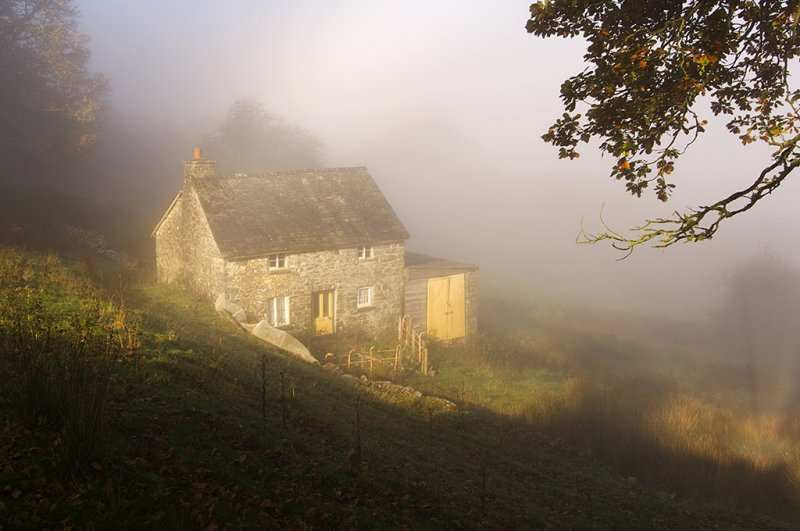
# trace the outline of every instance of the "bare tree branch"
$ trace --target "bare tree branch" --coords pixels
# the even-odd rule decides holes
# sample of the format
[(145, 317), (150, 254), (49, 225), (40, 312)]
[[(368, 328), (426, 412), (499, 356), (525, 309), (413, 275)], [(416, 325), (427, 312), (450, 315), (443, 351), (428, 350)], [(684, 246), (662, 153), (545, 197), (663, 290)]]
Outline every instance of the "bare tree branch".
[[(632, 230), (639, 236), (627, 237), (610, 228), (602, 218), (602, 208), (600, 218), (606, 231), (596, 234), (586, 235), (582, 225), (577, 241), (581, 243), (595, 243), (609, 239), (614, 247), (626, 253), (621, 259), (627, 258), (636, 247), (655, 240), (654, 247), (664, 248), (680, 242), (695, 242), (710, 239), (717, 231), (722, 221), (747, 211), (765, 196), (777, 189), (784, 181), (800, 164), (800, 157), (795, 153), (796, 145), (792, 144), (781, 152), (774, 163), (763, 170), (751, 185), (709, 206), (703, 206), (688, 213), (674, 212), (674, 217), (649, 220), (643, 225)], [(702, 223), (706, 216), (713, 217), (712, 221), (703, 227)], [(735, 203), (743, 198), (745, 203), (736, 208)]]

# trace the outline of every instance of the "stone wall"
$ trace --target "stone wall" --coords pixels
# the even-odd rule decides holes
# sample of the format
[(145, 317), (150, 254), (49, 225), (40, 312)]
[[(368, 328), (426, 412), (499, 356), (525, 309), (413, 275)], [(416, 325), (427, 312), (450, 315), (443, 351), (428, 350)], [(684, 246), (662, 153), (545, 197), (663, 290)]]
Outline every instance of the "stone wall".
[[(322, 291), (334, 291), (334, 333), (373, 336), (394, 334), (403, 306), (404, 264), (404, 243), (400, 241), (373, 245), (371, 257), (360, 259), (358, 247), (286, 255), (286, 267), (278, 270), (269, 270), (269, 257), (231, 261), (223, 259), (213, 237), (193, 184), (196, 180), (214, 177), (214, 163), (197, 152), (195, 160), (186, 162), (184, 188), (170, 207), (155, 232), (156, 257), (158, 281), (182, 285), (214, 300), (219, 294), (244, 308), (254, 321), (267, 317), (267, 301), (275, 296), (289, 297), (289, 324), (283, 327), (291, 332), (314, 333), (313, 294)], [(358, 290), (362, 287), (372, 288), (372, 304), (359, 309), (357, 303)]]
[[(178, 196), (155, 233), (157, 281), (181, 285), (206, 296), (211, 300), (220, 294), (243, 307), (254, 321), (267, 316), (266, 304), (271, 297), (289, 296), (289, 324), (284, 328), (291, 331), (314, 333), (312, 295), (320, 291), (334, 290), (334, 333), (374, 336), (393, 334), (402, 311), (404, 272), (404, 246), (402, 241), (373, 246), (372, 257), (359, 259), (357, 248), (353, 248), (286, 255), (285, 269), (270, 271), (268, 257), (248, 260), (228, 261), (223, 259), (216, 245), (196, 194), (188, 181), (182, 193)], [(372, 305), (365, 308), (357, 308), (358, 287), (372, 287)]]
[[(404, 243), (398, 242), (373, 246), (372, 258), (358, 259), (358, 248), (351, 248), (286, 255), (286, 269), (269, 271), (268, 258), (229, 262), (225, 264), (226, 298), (240, 305), (255, 318), (266, 317), (266, 303), (271, 297), (289, 296), (289, 324), (283, 328), (289, 331), (313, 333), (313, 293), (333, 289), (335, 309), (334, 333), (374, 336), (393, 334), (402, 312), (404, 272)], [(358, 287), (372, 287), (372, 306), (366, 308), (357, 308)]]
[(224, 279), (223, 274), (224, 262), (215, 243), (195, 192), (191, 186), (186, 186), (165, 217), (155, 234), (157, 275), (159, 282), (178, 284), (203, 294), (212, 299), (224, 291)]

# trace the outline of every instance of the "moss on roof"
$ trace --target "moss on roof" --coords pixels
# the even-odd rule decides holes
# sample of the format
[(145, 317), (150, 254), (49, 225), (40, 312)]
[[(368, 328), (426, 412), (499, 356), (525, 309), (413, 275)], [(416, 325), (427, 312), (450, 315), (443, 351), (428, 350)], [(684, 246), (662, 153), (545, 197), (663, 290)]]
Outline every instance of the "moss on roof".
[(238, 258), (262, 256), (272, 253), (317, 251), (408, 239), (408, 233), (368, 172), (365, 167), (276, 172), (253, 175), (217, 176), (190, 179), (196, 191), (220, 251), (225, 258)]

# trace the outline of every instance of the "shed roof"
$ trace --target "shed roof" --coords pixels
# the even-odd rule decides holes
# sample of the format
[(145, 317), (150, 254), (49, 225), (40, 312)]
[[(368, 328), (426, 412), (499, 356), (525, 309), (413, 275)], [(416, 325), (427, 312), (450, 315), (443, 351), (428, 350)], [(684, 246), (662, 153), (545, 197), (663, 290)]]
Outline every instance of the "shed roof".
[(480, 269), (476, 265), (442, 259), (419, 253), (405, 251), (405, 266), (409, 280), (413, 280), (423, 278), (429, 278), (473, 271)]
[(415, 252), (405, 251), (405, 266), (408, 268), (420, 269), (439, 268), (444, 267), (458, 269), (478, 269), (477, 265), (447, 260)]
[(305, 252), (408, 239), (408, 233), (368, 172), (364, 167), (276, 172), (242, 176), (213, 176), (191, 180), (209, 223), (211, 231), (224, 258), (254, 257), (283, 252)]

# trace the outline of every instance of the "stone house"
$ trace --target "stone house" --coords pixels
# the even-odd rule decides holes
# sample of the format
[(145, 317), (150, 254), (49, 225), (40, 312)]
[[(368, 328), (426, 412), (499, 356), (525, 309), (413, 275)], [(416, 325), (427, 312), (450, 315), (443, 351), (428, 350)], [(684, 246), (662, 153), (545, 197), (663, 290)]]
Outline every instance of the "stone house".
[[(203, 158), (199, 148), (193, 160), (185, 162), (184, 183), (152, 232), (155, 242), (158, 281), (183, 285), (213, 299), (220, 295), (242, 307), (255, 320), (266, 319), (271, 325), (294, 334), (324, 334), (337, 333), (377, 336), (394, 334), (404, 310), (406, 292), (405, 241), (410, 236), (364, 167), (287, 171), (248, 175), (216, 176), (214, 161)], [(464, 312), (465, 326), (450, 328), (446, 338), (468, 335), (475, 329), (473, 301), (467, 303), (472, 313)], [(449, 312), (447, 305), (431, 311)], [(412, 281), (419, 280), (419, 272), (412, 274)]]

